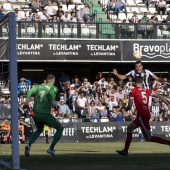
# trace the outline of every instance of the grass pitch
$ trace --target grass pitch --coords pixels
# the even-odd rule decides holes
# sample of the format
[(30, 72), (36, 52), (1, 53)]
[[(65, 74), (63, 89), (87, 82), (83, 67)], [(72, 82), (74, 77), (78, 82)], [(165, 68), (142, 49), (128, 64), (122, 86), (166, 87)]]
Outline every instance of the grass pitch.
[(129, 152), (129, 156), (124, 156), (118, 155), (115, 151), (123, 148), (124, 144), (123, 142), (117, 142), (115, 143), (60, 143), (56, 145), (57, 158), (45, 153), (49, 146), (49, 144), (33, 144), (31, 150), (31, 154), (28, 158), (24, 156), (24, 149), (25, 145), (20, 145), (20, 150), (21, 158), (20, 156), (21, 166), (22, 169), (33, 170), (170, 170), (170, 146), (146, 142), (136, 142), (132, 143)]

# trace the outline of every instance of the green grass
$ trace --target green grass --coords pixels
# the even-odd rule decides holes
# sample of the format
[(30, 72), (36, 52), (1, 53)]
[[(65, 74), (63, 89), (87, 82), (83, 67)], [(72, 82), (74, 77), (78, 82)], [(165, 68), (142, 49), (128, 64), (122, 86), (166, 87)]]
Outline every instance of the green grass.
[(124, 143), (121, 142), (117, 143), (59, 143), (55, 149), (56, 149), (58, 155), (57, 157), (53, 157), (45, 152), (49, 146), (48, 144), (33, 144), (31, 150), (31, 155), (27, 159), (24, 155), (24, 145), (20, 145), (20, 152), (21, 156), (20, 158), (21, 164), (21, 168), (29, 170), (170, 170), (170, 150), (169, 146), (146, 142), (141, 143), (137, 142), (132, 143), (129, 152), (129, 156), (126, 157), (118, 155), (115, 151), (118, 149), (123, 149)]

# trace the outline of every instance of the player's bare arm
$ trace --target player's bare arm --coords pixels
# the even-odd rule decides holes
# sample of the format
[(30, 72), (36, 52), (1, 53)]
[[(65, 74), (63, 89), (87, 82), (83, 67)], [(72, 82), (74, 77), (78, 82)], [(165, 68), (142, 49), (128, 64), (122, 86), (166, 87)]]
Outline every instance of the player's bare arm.
[(153, 78), (158, 81), (161, 82), (162, 82), (162, 78), (160, 78), (155, 75), (154, 74)]
[(158, 93), (154, 93), (156, 92), (152, 93), (152, 97), (160, 98), (165, 104), (169, 107), (170, 104), (168, 100), (164, 97)]
[(133, 103), (133, 99), (129, 99), (129, 102), (127, 108), (124, 110), (126, 111), (130, 110), (132, 107)]
[(126, 75), (122, 75), (118, 73), (116, 69), (113, 69), (113, 74), (117, 76), (119, 79), (123, 80), (127, 78)]

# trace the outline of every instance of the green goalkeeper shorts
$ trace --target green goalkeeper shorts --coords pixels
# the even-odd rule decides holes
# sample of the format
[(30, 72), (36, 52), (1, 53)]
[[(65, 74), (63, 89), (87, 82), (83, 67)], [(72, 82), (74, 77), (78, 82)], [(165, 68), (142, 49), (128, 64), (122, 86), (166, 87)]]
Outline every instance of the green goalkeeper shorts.
[(44, 114), (38, 113), (34, 113), (33, 119), (37, 128), (37, 130), (42, 131), (44, 127), (44, 125), (46, 125), (52, 128), (54, 128), (58, 130), (61, 126), (62, 127), (61, 123), (53, 116), (50, 114), (46, 114), (42, 113)]

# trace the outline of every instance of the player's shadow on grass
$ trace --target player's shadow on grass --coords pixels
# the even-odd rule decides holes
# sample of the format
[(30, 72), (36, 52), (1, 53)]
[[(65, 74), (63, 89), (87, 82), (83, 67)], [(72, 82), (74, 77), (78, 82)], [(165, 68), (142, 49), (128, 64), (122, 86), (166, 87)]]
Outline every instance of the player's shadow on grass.
[(113, 152), (113, 154), (105, 154), (89, 152), (90, 153), (74, 153), (76, 154), (70, 153), (66, 153), (62, 154), (60, 153), (57, 157), (53, 157), (50, 155), (32, 155), (28, 158), (21, 156), (21, 168), (25, 168), (28, 170), (113, 170), (111, 169), (120, 170), (169, 170), (170, 164), (170, 154), (160, 154), (155, 153), (151, 154), (131, 154), (128, 156), (122, 156), (117, 154)]

